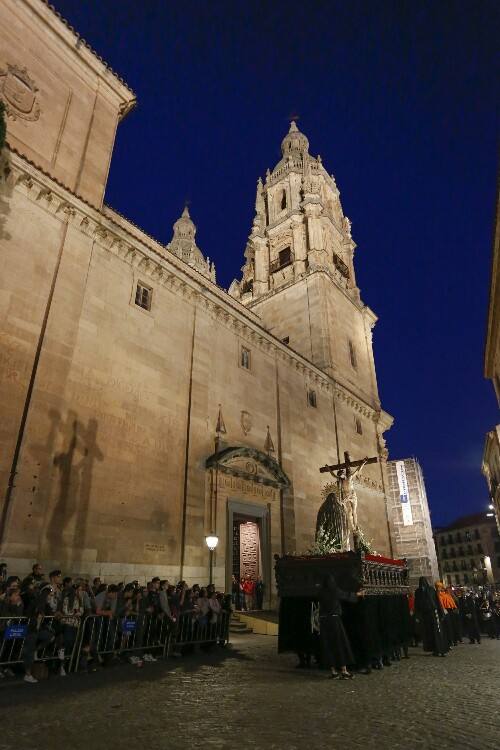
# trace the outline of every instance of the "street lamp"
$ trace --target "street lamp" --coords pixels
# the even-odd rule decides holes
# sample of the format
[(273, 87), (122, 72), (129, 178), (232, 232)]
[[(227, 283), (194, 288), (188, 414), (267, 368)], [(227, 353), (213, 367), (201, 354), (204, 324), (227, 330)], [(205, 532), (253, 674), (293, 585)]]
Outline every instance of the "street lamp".
[(218, 544), (219, 538), (215, 533), (211, 532), (211, 533), (205, 536), (205, 541), (210, 553), (210, 578), (209, 583), (212, 584), (213, 582), (213, 554)]

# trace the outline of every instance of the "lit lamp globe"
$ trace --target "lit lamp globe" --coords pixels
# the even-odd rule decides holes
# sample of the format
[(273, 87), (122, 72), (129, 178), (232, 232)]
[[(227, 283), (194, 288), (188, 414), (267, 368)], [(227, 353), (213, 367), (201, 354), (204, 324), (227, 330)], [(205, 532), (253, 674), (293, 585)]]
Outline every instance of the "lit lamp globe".
[(217, 535), (213, 533), (211, 533), (205, 537), (205, 539), (207, 546), (210, 551), (214, 551), (216, 549), (219, 540)]

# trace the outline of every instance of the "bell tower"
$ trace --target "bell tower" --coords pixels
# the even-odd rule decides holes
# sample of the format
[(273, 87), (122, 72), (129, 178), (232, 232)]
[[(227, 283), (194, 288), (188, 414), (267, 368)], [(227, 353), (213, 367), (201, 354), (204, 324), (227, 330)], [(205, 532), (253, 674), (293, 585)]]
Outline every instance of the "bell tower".
[(288, 133), (281, 143), (282, 158), (272, 171), (268, 170), (264, 181), (258, 178), (253, 226), (247, 243), (241, 281), (233, 281), (228, 292), (258, 314), (270, 331), (332, 376), (342, 373), (347, 380), (362, 385), (362, 393), (379, 406), (370, 334), (377, 317), (362, 303), (355, 278), (354, 257), (355, 244), (351, 235), (351, 224), (343, 211), (335, 178), (327, 172), (320, 156), (314, 157), (309, 152), (309, 141), (292, 120)]

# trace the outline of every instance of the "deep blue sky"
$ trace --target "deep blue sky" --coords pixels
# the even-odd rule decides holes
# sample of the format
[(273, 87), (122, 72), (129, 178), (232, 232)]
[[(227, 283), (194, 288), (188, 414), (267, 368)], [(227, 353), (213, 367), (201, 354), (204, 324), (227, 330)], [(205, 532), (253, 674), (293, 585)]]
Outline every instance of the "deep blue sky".
[(170, 241), (172, 224), (189, 198), (200, 248), (216, 262), (219, 283), (225, 287), (238, 275), (252, 219), (256, 179), (280, 158), (279, 146), (292, 112), (300, 115), (299, 127), (309, 136), (312, 154), (320, 153), (328, 170), (335, 174), (345, 212), (353, 221), (358, 282), (364, 299), (380, 317), (374, 336), (377, 370), (383, 405), (396, 419), (387, 439), (392, 458), (417, 456), (423, 467), (434, 524), (444, 524), (460, 514), (481, 510), (489, 500), (480, 468), (485, 432), (499, 420), (492, 385), (482, 375), (496, 183), (499, 67), (495, 57), (500, 29), (499, 4), (494, 0), (361, 2), (296, 0), (214, 2), (177, 0), (52, 0), (59, 11), (136, 92), (139, 107), (120, 124), (107, 192), (107, 202), (163, 242)]

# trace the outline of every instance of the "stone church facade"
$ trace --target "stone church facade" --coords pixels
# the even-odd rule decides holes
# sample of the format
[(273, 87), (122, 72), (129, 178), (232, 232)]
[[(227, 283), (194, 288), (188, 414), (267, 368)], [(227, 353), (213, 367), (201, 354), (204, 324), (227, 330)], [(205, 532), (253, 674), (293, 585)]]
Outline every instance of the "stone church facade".
[(70, 571), (118, 580), (158, 575), (191, 582), (208, 580), (209, 555), (203, 538), (210, 530), (220, 537), (213, 564), (216, 584), (228, 586), (232, 570), (235, 519), (252, 521), (260, 530), (261, 573), (272, 589), (273, 554), (306, 550), (313, 541), (316, 517), (327, 482), (319, 467), (342, 460), (345, 450), (354, 458), (377, 455), (379, 462), (366, 467), (357, 485), (360, 525), (378, 553), (392, 553), (387, 510), (387, 454), (383, 434), (393, 422), (379, 401), (372, 345), (375, 314), (362, 302), (355, 278), (350, 221), (344, 216), (337, 186), (294, 123), (282, 143), (282, 159), (257, 185), (254, 223), (245, 252), (241, 279), (232, 283), (228, 293), (215, 284), (215, 268), (196, 245), (196, 229), (187, 209), (176, 223), (170, 245), (163, 246), (103, 203), (116, 128), (135, 103), (135, 95), (43, 0), (4, 0), (0, 10), (0, 95), (7, 108), (7, 144), (2, 153), (0, 187), (0, 490), (1, 503), (0, 554), (12, 571), (25, 572), (35, 559)]

